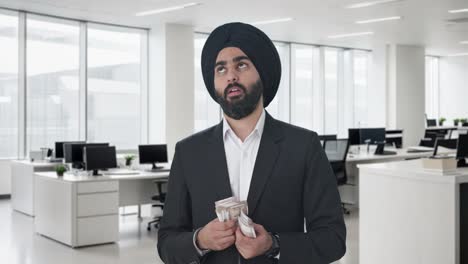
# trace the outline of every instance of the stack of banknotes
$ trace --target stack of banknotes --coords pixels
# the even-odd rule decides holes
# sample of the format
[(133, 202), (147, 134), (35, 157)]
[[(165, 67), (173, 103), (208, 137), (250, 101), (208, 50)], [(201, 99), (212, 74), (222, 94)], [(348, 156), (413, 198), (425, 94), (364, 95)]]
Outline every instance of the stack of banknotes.
[(256, 238), (255, 229), (254, 231), (253, 222), (248, 216), (248, 206), (246, 201), (240, 201), (234, 197), (230, 197), (225, 199), (215, 202), (215, 208), (217, 216), (220, 222), (232, 220), (236, 220), (237, 221), (241, 231), (246, 237)]

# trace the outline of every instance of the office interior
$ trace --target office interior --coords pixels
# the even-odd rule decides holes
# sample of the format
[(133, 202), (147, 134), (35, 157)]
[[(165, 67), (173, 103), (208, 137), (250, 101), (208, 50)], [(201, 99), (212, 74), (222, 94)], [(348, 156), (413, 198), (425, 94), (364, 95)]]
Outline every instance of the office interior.
[(223, 112), (206, 91), (200, 69), (201, 51), (210, 32), (221, 24), (237, 21), (253, 24), (262, 30), (274, 41), (282, 63), (281, 83), (276, 97), (266, 110), (276, 119), (317, 132), (337, 178), (347, 230), (347, 253), (337, 263), (468, 263), (466, 248), (468, 240), (468, 170), (464, 159), (468, 154), (468, 88), (468, 2), (464, 0), (413, 0), (249, 1), (223, 2), (212, 0), (198, 1), (116, 1), (0, 0), (0, 234), (0, 258), (2, 263), (162, 263), (156, 250), (158, 224), (164, 213), (164, 200), (175, 144), (182, 139), (221, 122)]

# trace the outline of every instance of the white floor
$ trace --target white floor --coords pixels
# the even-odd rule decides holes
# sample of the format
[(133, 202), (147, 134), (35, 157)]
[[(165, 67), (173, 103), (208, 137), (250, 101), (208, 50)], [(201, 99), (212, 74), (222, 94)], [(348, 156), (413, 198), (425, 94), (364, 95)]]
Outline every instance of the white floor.
[[(36, 234), (34, 231), (33, 218), (11, 210), (10, 200), (0, 200), (0, 263), (17, 264), (107, 264), (157, 264), (162, 263), (156, 251), (157, 231), (153, 230), (149, 232), (145, 229), (148, 218), (139, 221), (136, 215), (122, 216), (120, 220), (120, 239), (118, 243), (98, 246), (73, 249), (67, 246)], [(358, 210), (353, 210), (350, 215), (345, 217), (348, 232), (347, 253), (341, 260), (335, 263), (344, 264), (358, 264)]]

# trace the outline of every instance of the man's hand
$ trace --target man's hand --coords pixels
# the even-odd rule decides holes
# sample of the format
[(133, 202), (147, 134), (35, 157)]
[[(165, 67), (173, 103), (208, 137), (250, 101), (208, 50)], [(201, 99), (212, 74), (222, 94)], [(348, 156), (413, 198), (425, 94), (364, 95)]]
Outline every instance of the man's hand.
[(221, 222), (216, 218), (201, 229), (198, 233), (196, 240), (198, 247), (203, 250), (210, 249), (208, 250), (219, 251), (223, 250), (234, 244), (236, 238), (235, 235), (236, 227), (237, 229), (236, 221), (232, 220), (225, 222)]
[(238, 226), (236, 233), (236, 239), (235, 244), (239, 252), (245, 259), (250, 259), (262, 255), (268, 251), (272, 246), (273, 241), (270, 234), (266, 231), (262, 225), (256, 224), (254, 222), (254, 227), (257, 237), (255, 238), (251, 238), (243, 235)]

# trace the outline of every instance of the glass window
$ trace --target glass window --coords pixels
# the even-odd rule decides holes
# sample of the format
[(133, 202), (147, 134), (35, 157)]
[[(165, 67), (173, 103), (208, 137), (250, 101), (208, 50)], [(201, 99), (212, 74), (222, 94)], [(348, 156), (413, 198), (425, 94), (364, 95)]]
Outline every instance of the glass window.
[(0, 67), (0, 147), (0, 158), (18, 157), (18, 49), (19, 45), (18, 40), (18, 14), (0, 13), (0, 44), (1, 42), (0, 55), (1, 60)]
[(339, 53), (338, 49), (330, 48), (325, 48), (324, 51), (325, 60), (324, 63), (324, 77), (325, 82), (324, 89), (324, 96), (325, 110), (324, 117), (325, 125), (324, 134), (337, 134), (338, 128), (338, 86), (339, 82), (338, 77), (338, 69)]
[(314, 131), (314, 120), (315, 122), (314, 113), (315, 109), (314, 98), (316, 95), (314, 94), (315, 90), (318, 86), (314, 84), (314, 75), (317, 69), (314, 69), (314, 60), (317, 55), (316, 51), (318, 48), (312, 46), (302, 45), (291, 45), (292, 52), (291, 65), (291, 78), (291, 123), (295, 125), (309, 129)]
[(108, 142), (121, 149), (135, 149), (137, 145), (144, 141), (141, 137), (141, 132), (143, 111), (140, 106), (142, 101), (142, 83), (141, 78), (142, 70), (142, 60), (141, 47), (146, 31), (134, 30), (122, 28), (88, 24), (88, 49), (87, 56), (88, 60), (87, 77), (88, 88), (87, 93), (87, 141), (92, 142)]
[(425, 102), (426, 112), (427, 118), (436, 119), (439, 117), (439, 58), (437, 57), (427, 56), (425, 60), (426, 62), (426, 68), (425, 74), (426, 82), (425, 80), (426, 85), (425, 89), (426, 91)]
[(370, 61), (370, 52), (364, 51), (359, 51), (355, 50), (353, 53), (353, 64), (354, 94), (354, 127), (361, 127), (368, 124), (368, 74)]
[(195, 121), (194, 128), (195, 132), (203, 130), (216, 124), (220, 122), (221, 118), (221, 109), (219, 105), (213, 100), (206, 89), (203, 79), (201, 67), (201, 54), (202, 50), (208, 36), (204, 34), (195, 34), (194, 46), (195, 50), (194, 52), (195, 74), (194, 73), (195, 79), (195, 88), (194, 97), (195, 95), (194, 110)]
[(282, 68), (281, 81), (276, 96), (266, 109), (274, 118), (281, 120), (285, 122), (290, 122), (289, 113), (289, 100), (290, 96), (289, 72), (289, 52), (289, 44), (284, 43), (274, 42), (275, 46), (279, 54)]
[(79, 140), (79, 26), (78, 22), (65, 21), (32, 15), (27, 15), (27, 41), (26, 48), (27, 60), (26, 64), (27, 74), (27, 95), (26, 100), (27, 110), (26, 114), (27, 126), (27, 150), (36, 150), (42, 147), (53, 147), (54, 141), (71, 140)]

